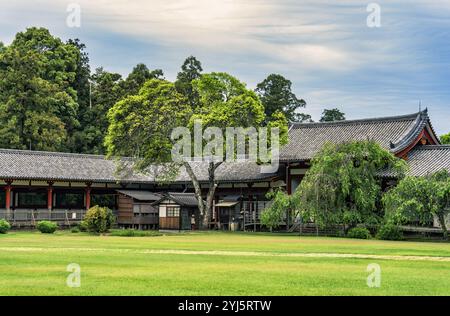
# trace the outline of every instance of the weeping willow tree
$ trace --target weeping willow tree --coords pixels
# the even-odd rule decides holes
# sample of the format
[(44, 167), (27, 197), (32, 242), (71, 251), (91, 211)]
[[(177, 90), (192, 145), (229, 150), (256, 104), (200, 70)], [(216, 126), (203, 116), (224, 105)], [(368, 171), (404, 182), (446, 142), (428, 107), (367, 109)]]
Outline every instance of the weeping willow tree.
[(293, 196), (289, 196), (286, 192), (281, 189), (277, 189), (267, 193), (266, 197), (272, 201), (269, 207), (264, 210), (261, 215), (261, 224), (267, 227), (271, 231), (279, 227), (286, 218), (288, 224), (292, 218), (293, 213), (291, 212), (294, 206)]
[(446, 218), (450, 213), (450, 172), (443, 170), (432, 175), (421, 177), (408, 177), (404, 179), (394, 188), (387, 193), (383, 198), (388, 220), (392, 221), (396, 224), (406, 224), (411, 221), (417, 220), (422, 225), (433, 221), (435, 216), (439, 222), (445, 240), (448, 240), (448, 229), (446, 223)]
[(344, 224), (347, 229), (361, 223), (370, 224), (377, 224), (382, 218), (381, 207), (382, 185), (379, 172), (385, 170), (389, 170), (402, 178), (407, 168), (405, 162), (397, 158), (373, 141), (357, 141), (339, 144), (326, 144), (312, 161), (312, 165), (294, 194), (295, 208), (302, 218), (313, 220), (318, 226), (323, 227), (336, 224)]

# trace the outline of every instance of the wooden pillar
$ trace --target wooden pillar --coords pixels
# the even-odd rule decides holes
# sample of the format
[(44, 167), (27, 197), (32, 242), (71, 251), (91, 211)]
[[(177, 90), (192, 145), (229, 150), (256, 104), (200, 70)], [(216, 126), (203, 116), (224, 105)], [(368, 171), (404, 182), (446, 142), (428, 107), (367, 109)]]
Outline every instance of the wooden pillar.
[(287, 163), (286, 170), (286, 178), (287, 194), (290, 195), (292, 194), (291, 184), (290, 165), (291, 164)]
[(91, 183), (86, 183), (85, 193), (85, 200), (86, 210), (88, 210), (90, 209), (91, 199)]
[(5, 205), (6, 210), (8, 210), (9, 211), (11, 207), (11, 193), (12, 187), (11, 185), (12, 181), (6, 181), (5, 192), (6, 196), (5, 197), (6, 202)]
[(12, 181), (6, 181), (5, 192), (5, 205), (7, 220), (11, 220), (11, 193), (12, 187), (11, 185)]
[(49, 181), (50, 182), (47, 182), (49, 186), (48, 185), (47, 192), (47, 207), (49, 211), (51, 211), (53, 206), (53, 182)]

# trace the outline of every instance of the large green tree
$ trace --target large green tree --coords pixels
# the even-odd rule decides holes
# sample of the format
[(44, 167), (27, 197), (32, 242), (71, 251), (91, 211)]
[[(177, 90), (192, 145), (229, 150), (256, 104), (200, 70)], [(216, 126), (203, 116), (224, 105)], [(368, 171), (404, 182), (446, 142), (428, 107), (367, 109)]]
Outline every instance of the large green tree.
[(68, 141), (72, 136), (79, 123), (77, 119), (77, 92), (74, 88), (78, 61), (80, 52), (74, 45), (64, 43), (58, 38), (52, 36), (47, 29), (39, 28), (30, 28), (23, 32), (18, 33), (12, 43), (0, 51), (0, 132), (2, 136), (0, 140), (0, 147), (9, 148), (44, 150), (69, 150)]
[(108, 72), (101, 68), (97, 68), (95, 72), (91, 77), (91, 90), (89, 103), (80, 112), (80, 117), (81, 127), (75, 135), (75, 145), (76, 151), (82, 153), (101, 154), (105, 154), (104, 140), (108, 127), (109, 123), (107, 118), (107, 114), (110, 108), (117, 102), (123, 98), (124, 93), (121, 85), (123, 81), (120, 74)]
[(303, 218), (312, 218), (318, 225), (323, 227), (332, 224), (345, 224), (348, 229), (360, 223), (375, 223), (384, 216), (379, 211), (381, 203), (382, 190), (381, 181), (378, 172), (388, 169), (396, 173), (400, 178), (404, 173), (407, 164), (390, 153), (373, 141), (367, 142), (353, 142), (338, 144), (326, 144), (320, 152), (313, 158), (311, 167), (298, 188), (294, 194), (298, 196), (296, 208)]
[(322, 116), (320, 120), (320, 122), (325, 122), (342, 121), (346, 119), (345, 116), (345, 114), (338, 109), (336, 108), (332, 109), (325, 109), (322, 114)]
[[(86, 50), (86, 45), (78, 39), (70, 39), (66, 43), (73, 46), (80, 52), (77, 59), (77, 65), (75, 79), (72, 84), (73, 89), (75, 89), (77, 96), (78, 110), (77, 117), (79, 124), (73, 133), (73, 137), (68, 140), (67, 148), (72, 152), (92, 153), (88, 150), (90, 143), (89, 138), (83, 139), (86, 136), (84, 132), (92, 123), (88, 114), (91, 104), (91, 92), (90, 81), (91, 71), (89, 61), (89, 56)], [(79, 138), (81, 134), (82, 139)], [(94, 144), (98, 146), (98, 143)]]
[(192, 108), (194, 108), (199, 105), (198, 98), (198, 94), (193, 87), (192, 82), (200, 77), (203, 70), (202, 66), (200, 61), (193, 56), (189, 56), (184, 62), (181, 67), (181, 71), (177, 75), (177, 79), (175, 82), (175, 86), (177, 89), (177, 91), (184, 95), (188, 100)]
[(448, 171), (444, 170), (434, 174), (423, 177), (407, 177), (385, 195), (383, 199), (388, 220), (392, 220), (397, 224), (404, 224), (413, 221), (419, 221), (422, 225), (433, 221), (435, 216), (438, 220), (443, 233), (444, 239), (448, 239), (448, 229), (446, 223), (446, 217), (450, 215), (450, 175)]
[(136, 95), (144, 84), (147, 81), (151, 79), (164, 79), (164, 74), (161, 69), (157, 69), (150, 71), (148, 67), (145, 64), (141, 63), (135, 66), (125, 80), (121, 84), (124, 96), (132, 95)]
[(80, 104), (80, 108), (79, 117), (81, 125), (75, 136), (75, 151), (84, 153), (105, 154), (104, 140), (109, 124), (107, 117), (107, 113), (114, 104), (128, 96), (138, 95), (145, 82), (151, 79), (163, 79), (163, 71), (158, 69), (150, 71), (146, 65), (142, 64), (138, 64), (132, 70), (125, 80), (117, 73), (108, 72), (102, 68), (98, 68), (90, 77), (89, 97), (87, 101)]
[(442, 144), (450, 144), (450, 133), (444, 135), (443, 134), (440, 138)]
[(171, 162), (171, 155), (172, 143), (170, 136), (173, 129), (179, 126), (186, 126), (192, 113), (187, 101), (183, 96), (176, 91), (174, 84), (168, 81), (159, 79), (152, 79), (144, 84), (138, 95), (129, 96), (115, 104), (108, 112), (109, 126), (105, 142), (109, 156), (119, 158), (125, 156), (135, 158), (135, 169), (145, 172), (150, 166)]
[[(212, 73), (203, 75), (192, 82), (194, 90), (198, 93), (200, 105), (192, 109), (186, 97), (178, 92), (174, 84), (163, 80), (149, 80), (140, 91), (139, 96), (130, 96), (119, 102), (110, 110), (108, 115), (110, 123), (106, 144), (109, 156), (130, 156), (136, 158), (136, 168), (141, 171), (145, 171), (155, 164), (172, 165), (178, 170), (181, 165), (185, 168), (191, 179), (197, 200), (201, 218), (200, 227), (207, 228), (212, 208), (214, 194), (217, 186), (216, 171), (221, 164), (223, 160), (208, 160), (207, 164), (208, 180), (206, 203), (204, 203), (202, 191), (198, 178), (198, 174), (189, 161), (196, 154), (195, 150), (176, 165), (172, 163), (172, 149), (177, 140), (171, 137), (172, 130), (176, 127), (189, 126), (192, 132), (196, 121), (201, 121), (203, 131), (209, 127), (216, 127), (225, 136), (227, 127), (261, 127), (265, 118), (263, 106), (256, 94), (237, 79), (225, 73)], [(287, 123), (283, 115), (278, 113), (277, 120), (271, 121), (272, 127), (279, 123), (282, 130), (282, 140), (287, 138)], [(222, 159), (227, 155), (225, 145), (223, 155)]]
[(264, 105), (266, 117), (269, 118), (276, 112), (282, 112), (290, 122), (300, 122), (311, 121), (311, 116), (303, 113), (298, 113), (298, 109), (306, 107), (306, 103), (303, 99), (299, 99), (292, 91), (292, 82), (281, 75), (277, 74), (270, 74), (266, 79), (257, 85), (256, 92), (260, 98), (263, 105)]

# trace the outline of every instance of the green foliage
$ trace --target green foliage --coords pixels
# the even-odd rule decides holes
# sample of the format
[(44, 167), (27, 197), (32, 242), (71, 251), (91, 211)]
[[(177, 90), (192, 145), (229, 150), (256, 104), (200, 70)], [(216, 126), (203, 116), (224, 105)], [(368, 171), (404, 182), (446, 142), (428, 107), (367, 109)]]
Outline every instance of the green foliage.
[(81, 221), (77, 226), (81, 233), (82, 232), (87, 232), (88, 230), (88, 225), (86, 221)]
[(8, 221), (4, 220), (5, 219), (0, 219), (0, 234), (5, 234), (10, 230), (11, 226)]
[(78, 111), (79, 118), (84, 111), (89, 108), (90, 104), (90, 83), (89, 83), (91, 72), (88, 53), (86, 51), (86, 45), (78, 39), (69, 39), (67, 42), (68, 45), (72, 45), (79, 53), (76, 59), (76, 64), (75, 77), (72, 83), (72, 88), (76, 91), (77, 95)]
[(151, 165), (159, 163), (166, 163), (171, 161), (171, 152), (173, 143), (170, 137), (172, 130), (177, 127), (186, 125), (192, 113), (187, 101), (183, 96), (176, 91), (174, 84), (165, 80), (153, 79), (144, 84), (138, 95), (128, 97), (116, 103), (108, 112), (109, 126), (105, 142), (109, 157), (133, 157), (138, 158), (135, 167), (139, 170), (145, 170)]
[(197, 92), (193, 89), (192, 82), (197, 79), (201, 77), (201, 73), (203, 70), (200, 62), (193, 56), (189, 56), (184, 62), (181, 68), (181, 72), (178, 73), (177, 78), (175, 82), (175, 86), (178, 92), (185, 96), (192, 108), (196, 108), (199, 103), (199, 97)]
[(108, 232), (109, 229), (111, 229), (115, 221), (114, 215), (111, 210), (105, 207), (94, 206), (88, 210), (85, 216), (84, 220), (86, 223), (90, 232), (98, 233), (102, 234)]
[(359, 141), (339, 144), (326, 144), (318, 154), (313, 158), (311, 167), (295, 193), (296, 199), (295, 208), (304, 218), (308, 218), (314, 221), (321, 227), (334, 224), (343, 224), (353, 227), (360, 223), (374, 222), (377, 218), (383, 215), (378, 213), (381, 202), (381, 180), (377, 175), (381, 170), (389, 169), (397, 173), (400, 178), (406, 169), (406, 163), (385, 150), (379, 145), (373, 141), (363, 142)]
[(73, 45), (64, 43), (58, 38), (52, 36), (47, 29), (39, 28), (30, 28), (23, 32), (17, 33), (12, 43), (0, 52), (0, 132), (2, 136), (0, 140), (0, 148), (10, 148), (44, 150), (67, 150), (74, 130), (79, 124), (77, 117), (77, 91), (73, 88), (75, 83), (77, 63), (81, 52)]
[(37, 223), (36, 227), (41, 233), (48, 234), (52, 234), (56, 231), (57, 227), (57, 225), (55, 222), (45, 221), (41, 221)]
[(269, 207), (264, 210), (261, 215), (261, 224), (267, 227), (271, 230), (278, 228), (283, 221), (285, 219), (289, 209), (291, 208), (291, 197), (287, 193), (282, 190), (275, 190), (267, 193), (267, 198), (271, 200), (272, 202)]
[(119, 229), (115, 230), (112, 230), (110, 234), (111, 236), (126, 237), (149, 237), (164, 236), (158, 231), (146, 231), (130, 229)]
[(264, 107), (267, 121), (271, 118), (274, 113), (279, 112), (284, 114), (289, 122), (297, 122), (310, 121), (311, 117), (308, 115), (297, 113), (297, 109), (306, 107), (306, 102), (302, 99), (298, 99), (296, 95), (292, 91), (292, 82), (281, 75), (277, 74), (271, 74), (263, 81), (257, 85), (256, 92), (260, 98)]
[(395, 240), (393, 241), (403, 240), (403, 234), (399, 227), (398, 226), (391, 223), (387, 223), (381, 227), (377, 234), (377, 239), (386, 240)]
[(450, 145), (450, 133), (444, 135), (443, 134), (440, 138), (442, 144), (445, 144)]
[(426, 224), (433, 221), (434, 216), (438, 218), (445, 239), (449, 238), (445, 220), (446, 216), (450, 213), (450, 175), (448, 171), (444, 170), (429, 176), (423, 177), (408, 177), (402, 180), (396, 187), (392, 189), (384, 196), (383, 200), (387, 214), (387, 218), (395, 223), (404, 224), (413, 221), (417, 221), (421, 224)]
[(124, 93), (121, 86), (123, 81), (120, 74), (112, 73), (106, 71), (99, 67), (91, 77), (91, 101), (85, 107), (81, 108), (80, 115), (81, 128), (76, 132), (74, 141), (77, 152), (96, 154), (105, 154), (104, 140), (108, 127), (107, 113), (112, 106), (123, 97)]
[[(108, 112), (109, 126), (105, 140), (108, 156), (113, 157), (127, 156), (135, 158), (134, 167), (139, 171), (148, 172), (150, 167), (156, 165), (165, 165), (166, 173), (173, 177), (178, 173), (180, 164), (172, 164), (172, 150), (175, 142), (171, 139), (171, 133), (175, 127), (188, 127), (192, 130), (195, 120), (201, 120), (203, 128), (212, 127), (219, 128), (225, 137), (227, 127), (258, 128), (264, 125), (265, 116), (264, 109), (257, 95), (236, 78), (226, 73), (213, 73), (202, 75), (190, 82), (197, 99), (192, 107), (185, 91), (182, 95), (173, 83), (163, 80), (154, 79), (147, 81), (137, 95), (128, 97), (116, 103)], [(215, 188), (215, 171), (221, 163), (210, 163), (208, 171), (210, 180), (206, 206), (204, 212), (199, 204), (201, 216), (206, 219), (212, 206), (212, 198)], [(287, 122), (283, 114), (279, 112), (273, 115), (272, 126), (279, 126), (281, 130), (281, 143), (287, 143)], [(199, 70), (199, 65), (192, 59), (187, 62), (184, 71), (190, 72), (180, 75), (179, 79), (189, 80), (199, 75), (193, 73)], [(201, 196), (200, 187), (197, 179), (189, 164), (183, 163), (192, 180), (197, 197), (200, 202)]]
[(164, 75), (162, 70), (158, 69), (150, 71), (146, 65), (141, 63), (135, 66), (132, 71), (125, 80), (121, 82), (121, 86), (123, 91), (123, 96), (134, 95), (138, 94), (140, 90), (146, 81), (153, 79), (164, 79)]
[(338, 109), (336, 108), (334, 109), (325, 109), (322, 114), (322, 116), (320, 120), (320, 122), (324, 122), (341, 121), (345, 120), (345, 114)]
[(77, 226), (71, 228), (71, 233), (80, 233), (80, 228)]
[(227, 127), (248, 127), (252, 126), (257, 127), (261, 125), (265, 117), (264, 108), (256, 94), (252, 91), (247, 89), (244, 83), (229, 74), (222, 73), (203, 74), (200, 78), (193, 81), (194, 90), (199, 94), (199, 108), (195, 109), (191, 122), (196, 119), (202, 120), (204, 127), (213, 126), (223, 129)]
[(347, 236), (348, 238), (361, 239), (371, 239), (371, 235), (369, 230), (367, 228), (361, 227), (354, 227), (348, 231)]
[[(192, 82), (194, 90), (199, 95), (199, 105), (194, 111), (194, 115), (191, 117), (189, 126), (192, 127), (195, 120), (201, 120), (204, 128), (211, 126), (220, 128), (224, 136), (227, 135), (225, 131), (227, 127), (242, 127), (244, 128), (253, 127), (257, 128), (265, 126), (265, 118), (264, 107), (256, 94), (252, 91), (246, 88), (245, 84), (241, 82), (236, 78), (226, 73), (203, 74), (200, 78)], [(285, 115), (278, 111), (271, 114), (268, 127), (280, 127), (280, 140), (281, 144), (287, 143), (288, 124)]]

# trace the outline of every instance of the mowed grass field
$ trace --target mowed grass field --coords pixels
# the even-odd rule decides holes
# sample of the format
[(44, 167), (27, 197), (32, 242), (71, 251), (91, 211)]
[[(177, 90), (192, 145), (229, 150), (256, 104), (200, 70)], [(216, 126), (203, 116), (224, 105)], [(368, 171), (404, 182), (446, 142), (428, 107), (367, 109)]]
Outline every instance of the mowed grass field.
[[(46, 235), (35, 232), (12, 232), (0, 236), (0, 295), (228, 295), (442, 295), (450, 295), (450, 243), (368, 241), (333, 238), (303, 237), (292, 235), (211, 232), (203, 233), (172, 234), (158, 237), (128, 237), (94, 236), (82, 233), (59, 232), (53, 235)], [(70, 273), (65, 269), (71, 262), (81, 266), (81, 288), (71, 288), (66, 285), (66, 279)], [(369, 288), (366, 281), (369, 274), (366, 267), (373, 262), (381, 266), (381, 288)]]

